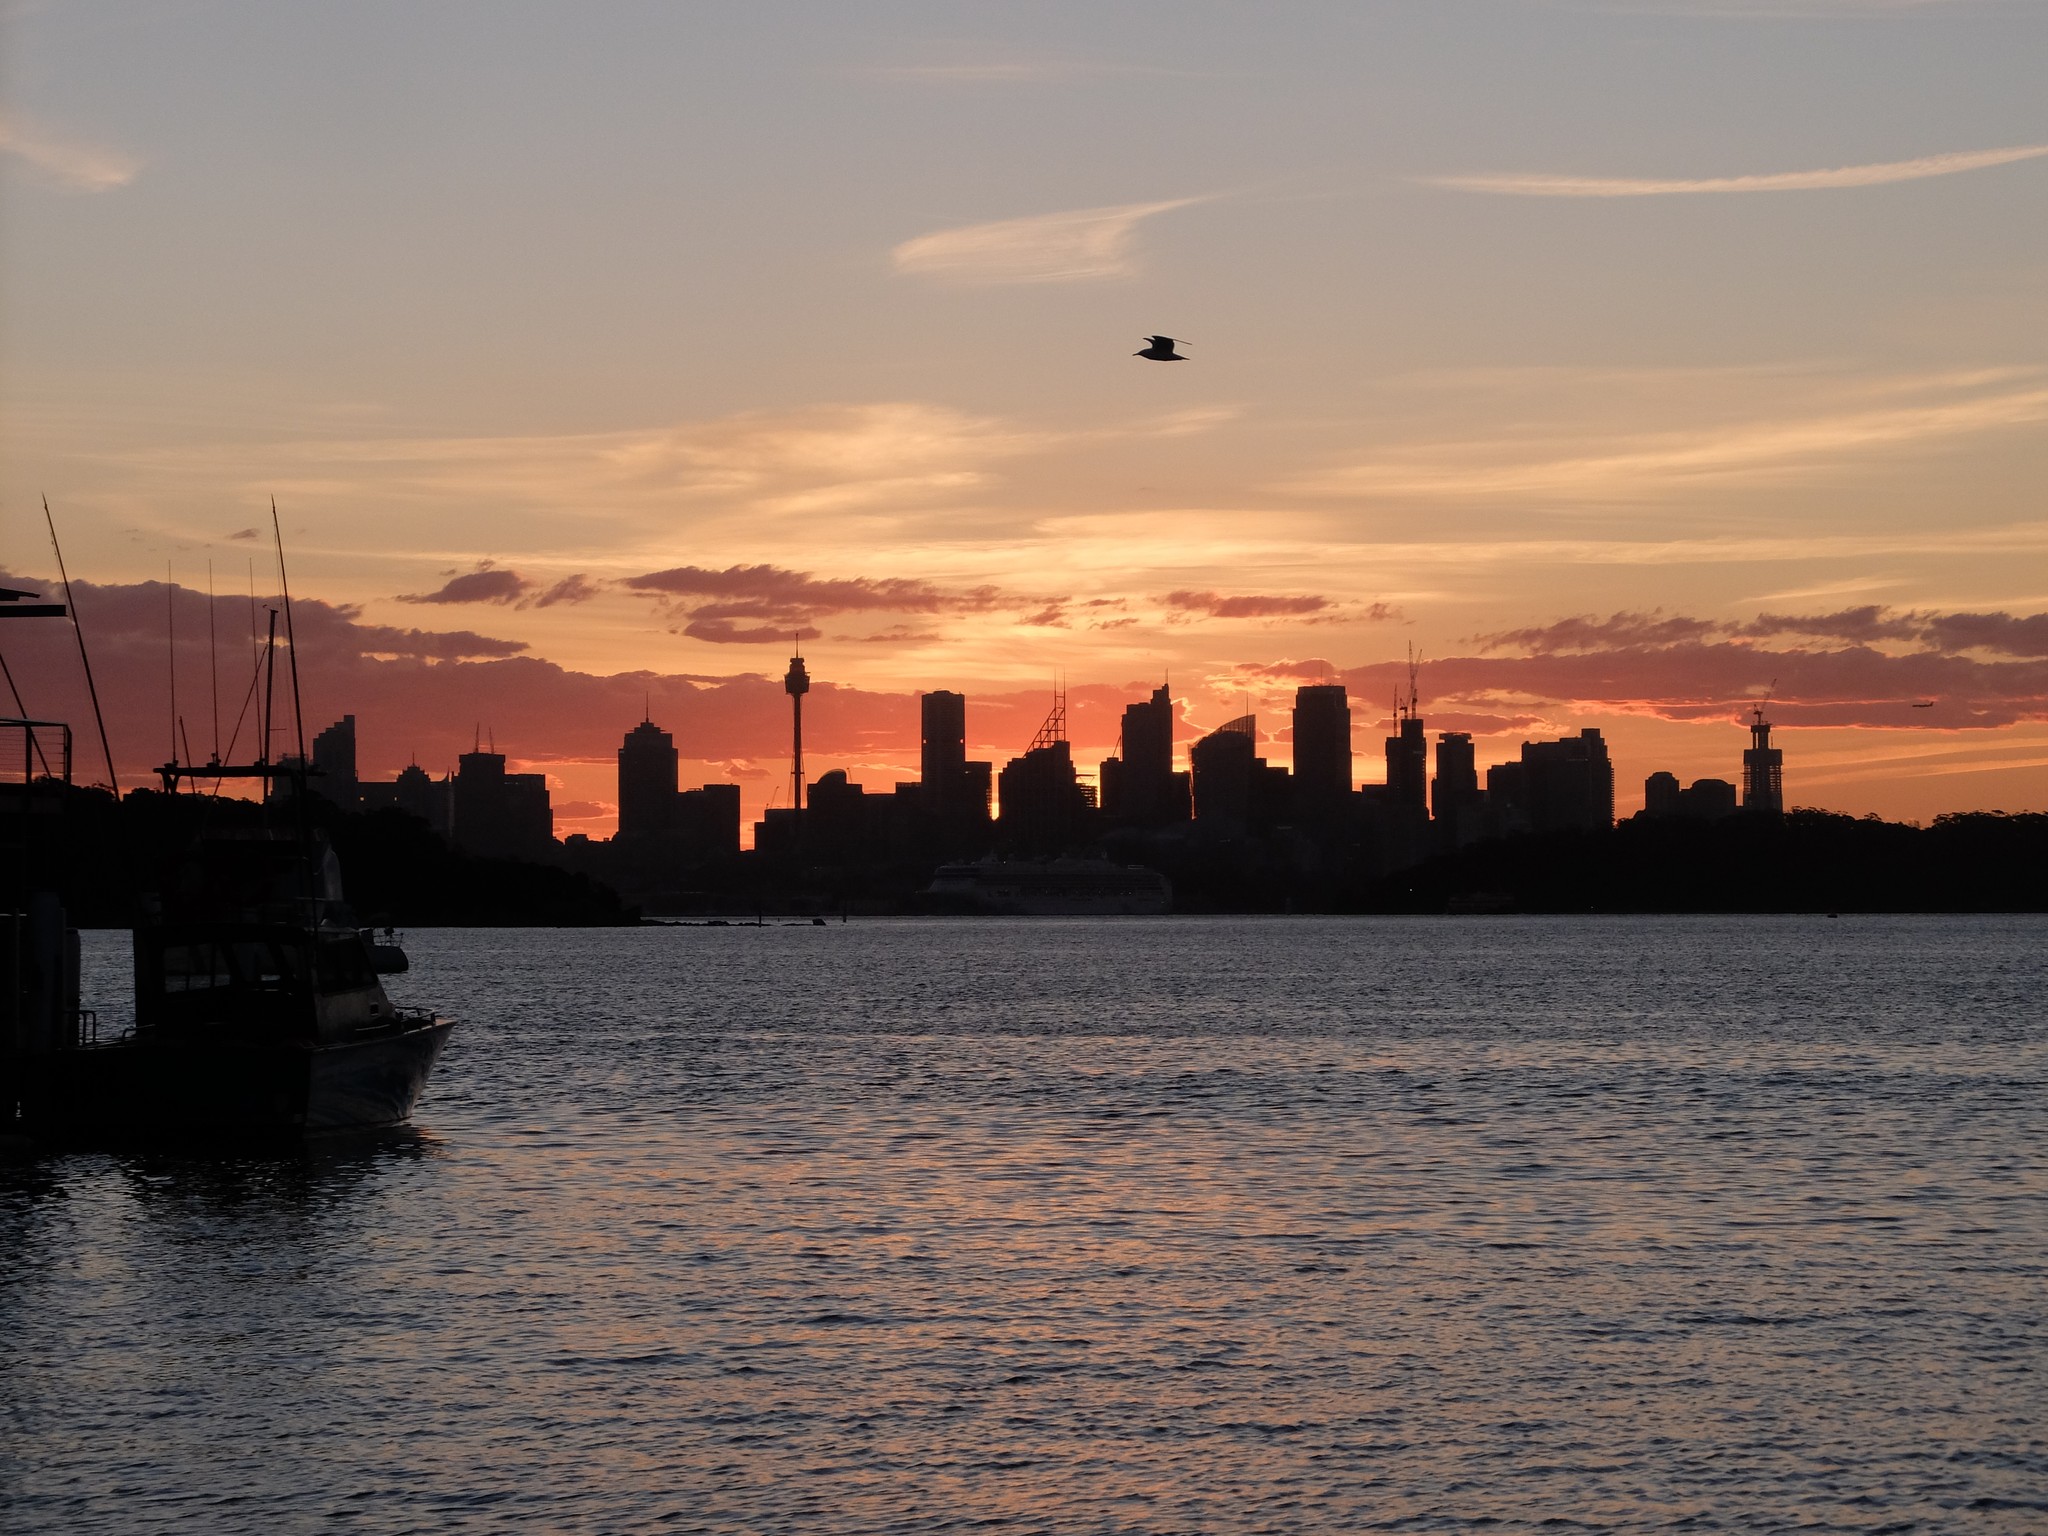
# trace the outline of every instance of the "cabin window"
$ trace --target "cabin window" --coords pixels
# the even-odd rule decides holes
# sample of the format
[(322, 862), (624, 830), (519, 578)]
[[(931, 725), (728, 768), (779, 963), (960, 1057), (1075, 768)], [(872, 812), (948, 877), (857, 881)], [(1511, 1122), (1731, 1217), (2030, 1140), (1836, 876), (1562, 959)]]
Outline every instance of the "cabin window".
[(185, 945), (167, 945), (163, 952), (164, 989), (168, 994), (231, 987), (236, 983), (227, 946), (212, 943)]
[(303, 956), (296, 947), (267, 941), (253, 941), (234, 944), (235, 958), (244, 984), (266, 990), (286, 989), (303, 984), (305, 965)]
[(162, 950), (163, 986), (165, 993), (183, 993), (232, 988), (286, 990), (304, 986), (306, 962), (296, 946), (266, 941), (239, 941), (219, 943), (167, 944)]
[(319, 980), (321, 991), (361, 989), (373, 984), (374, 976), (364, 944), (358, 936), (351, 934), (346, 936), (322, 940), (318, 947)]

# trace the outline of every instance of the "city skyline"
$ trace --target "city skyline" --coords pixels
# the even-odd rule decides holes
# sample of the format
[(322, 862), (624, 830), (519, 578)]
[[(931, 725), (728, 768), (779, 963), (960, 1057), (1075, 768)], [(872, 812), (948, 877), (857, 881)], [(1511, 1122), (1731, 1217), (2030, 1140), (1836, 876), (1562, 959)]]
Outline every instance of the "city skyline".
[[(1048, 679), (1066, 674), (1087, 754), (1108, 746), (1121, 705), (1170, 675), (1208, 726), (1332, 672), (1374, 710), (1395, 693), (1410, 644), (1430, 659), (1429, 707), (1499, 762), (1522, 740), (1595, 725), (1622, 759), (1725, 775), (1722, 731), (1768, 691), (1812, 804), (1897, 817), (2041, 805), (2048, 759), (2048, 536), (2037, 489), (2048, 477), (2048, 127), (2032, 62), (2048, 51), (2048, 12), (2033, 4), (1544, 0), (1226, 8), (766, 3), (718, 20), (694, 8), (447, 5), (342, 18), (231, 1), (192, 9), (89, 0), (0, 12), (9, 65), (1, 123), (0, 564), (30, 586), (51, 573), (38, 498), (48, 494), (108, 648), (161, 682), (162, 581), (241, 592), (276, 496), (298, 596), (329, 656), (308, 706), (362, 714), (368, 739), (446, 762), (481, 714), (601, 830), (619, 700), (664, 691), (696, 780), (733, 773), (756, 817), (780, 765), (757, 744), (793, 634), (816, 661), (816, 762), (875, 779), (915, 765), (917, 689), (958, 688), (989, 721), (982, 757), (1027, 741)], [(1189, 338), (1173, 369), (1129, 355), (1148, 332)]]
[[(363, 777), (388, 779), (412, 762), (445, 774), (487, 734), (516, 771), (543, 774), (555, 799), (558, 835), (609, 836), (617, 822), (616, 755), (622, 725), (648, 720), (673, 734), (685, 779), (735, 783), (749, 829), (768, 808), (789, 804), (789, 701), (779, 666), (715, 680), (636, 673), (584, 678), (527, 657), (472, 659), (459, 650), (480, 637), (430, 631), (386, 632), (375, 643), (400, 649), (370, 660), (330, 642), (364, 626), (318, 599), (298, 604), (309, 736), (343, 713), (361, 717)], [(1742, 779), (1740, 737), (1764, 697), (1777, 730), (1793, 729), (1798, 761), (1787, 803), (1862, 813), (1870, 807), (1829, 759), (1826, 727), (1799, 727), (1802, 706), (1767, 687), (1700, 709), (1681, 734), (1649, 739), (1597, 710), (1490, 716), (1432, 701), (1434, 679), (1472, 661), (1406, 658), (1348, 668), (1319, 664), (1233, 678), (1234, 696), (1211, 684), (1171, 691), (1171, 745), (1181, 767), (1193, 742), (1245, 714), (1273, 722), (1256, 734), (1260, 751), (1292, 771), (1296, 760), (1289, 717), (1298, 687), (1344, 689), (1358, 786), (1384, 782), (1376, 740), (1398, 732), (1408, 690), (1420, 681), (1420, 715), (1431, 745), (1444, 730), (1471, 738), (1476, 773), (1513, 760), (1524, 741), (1575, 734), (1595, 720), (1629, 770), (1618, 777), (1617, 815), (1643, 808), (1641, 762), (1692, 779)], [(124, 784), (140, 783), (171, 748), (166, 590), (160, 582), (113, 589), (74, 579)], [(920, 701), (952, 690), (938, 686), (888, 695), (818, 673), (806, 743), (807, 782), (836, 769), (855, 781), (886, 784), (920, 778)], [(177, 635), (183, 736), (195, 760), (208, 756), (215, 666), (224, 703), (223, 746), (248, 695), (250, 597), (215, 597), (215, 638), (209, 640), (204, 594), (180, 589)], [(83, 723), (91, 714), (68, 625), (25, 633), (10, 648), (15, 677), (37, 698), (32, 708)], [(1050, 684), (998, 693), (962, 692), (970, 732), (965, 751), (999, 765), (1026, 750), (1054, 695)], [(1116, 745), (1127, 707), (1157, 696), (1160, 684), (1072, 684), (1063, 690), (1077, 771), (1090, 784)], [(1924, 820), (1948, 810), (2033, 808), (2041, 797), (2030, 782), (2006, 803), (1924, 803), (1900, 819)], [(81, 780), (104, 780), (100, 755), (80, 742)], [(436, 714), (422, 721), (415, 699), (422, 684), (434, 687)], [(279, 716), (277, 751), (289, 750), (290, 722)], [(452, 700), (471, 710), (469, 720), (448, 712)], [(257, 594), (258, 614), (280, 600)], [(455, 654), (434, 651), (451, 638)]]

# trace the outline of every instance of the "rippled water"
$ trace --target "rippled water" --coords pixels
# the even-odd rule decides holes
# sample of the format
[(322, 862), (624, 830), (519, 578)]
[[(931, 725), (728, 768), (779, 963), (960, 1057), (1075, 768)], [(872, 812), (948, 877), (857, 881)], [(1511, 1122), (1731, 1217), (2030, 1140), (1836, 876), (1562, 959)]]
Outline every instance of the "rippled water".
[(0, 1528), (27, 1531), (1272, 1531), (1597, 1529), (2040, 1532), (2048, 1529), (2048, 1201), (2043, 919), (1772, 919), (945, 921), (770, 929), (416, 933), (400, 996), (464, 1018), (409, 1137), (282, 1161), (78, 1155), (0, 1166)]

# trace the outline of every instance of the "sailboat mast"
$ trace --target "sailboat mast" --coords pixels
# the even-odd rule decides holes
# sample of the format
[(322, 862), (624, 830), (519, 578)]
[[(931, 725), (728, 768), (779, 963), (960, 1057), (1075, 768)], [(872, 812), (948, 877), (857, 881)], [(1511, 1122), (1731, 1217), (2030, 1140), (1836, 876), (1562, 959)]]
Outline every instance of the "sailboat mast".
[(260, 762), (270, 764), (274, 721), (275, 645), (277, 610), (271, 607), (269, 613), (269, 634), (264, 653), (265, 673), (265, 691), (263, 717), (263, 744)]
[(212, 708), (212, 758), (217, 764), (220, 760), (217, 640), (217, 618), (213, 566), (209, 558), (208, 566), (209, 662)]
[(297, 756), (302, 768), (307, 761), (292, 609), (276, 504), (273, 496), (271, 504), (274, 536), (287, 629), (293, 702)]
[(75, 602), (47, 498), (43, 497), (43, 504), (54, 552), (59, 566), (60, 578), (65, 589), (66, 605), (69, 610), (106, 763), (110, 787), (118, 799), (120, 791), (108, 738)]
[(176, 764), (179, 759), (179, 713), (177, 705), (176, 643), (175, 638), (175, 584), (172, 578), (172, 564), (167, 561), (166, 597), (167, 601), (167, 661), (171, 733), (169, 762)]

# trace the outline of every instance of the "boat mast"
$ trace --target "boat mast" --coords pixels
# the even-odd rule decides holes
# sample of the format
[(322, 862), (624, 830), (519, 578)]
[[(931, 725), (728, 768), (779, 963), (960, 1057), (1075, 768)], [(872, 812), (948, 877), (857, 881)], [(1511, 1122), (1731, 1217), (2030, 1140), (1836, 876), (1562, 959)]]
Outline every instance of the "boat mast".
[(271, 503), (274, 536), (287, 631), (294, 713), (297, 756), (302, 766), (307, 765), (296, 651), (295, 631), (276, 503), (273, 496)]
[(271, 760), (272, 734), (274, 729), (275, 637), (278, 610), (270, 607), (268, 621), (269, 633), (264, 652), (265, 676), (265, 689), (262, 728), (262, 746), (258, 761), (267, 766)]
[(65, 593), (66, 603), (72, 621), (109, 777), (109, 784), (118, 800), (120, 794), (117, 776), (85, 643), (52, 514), (46, 496), (42, 502)]

